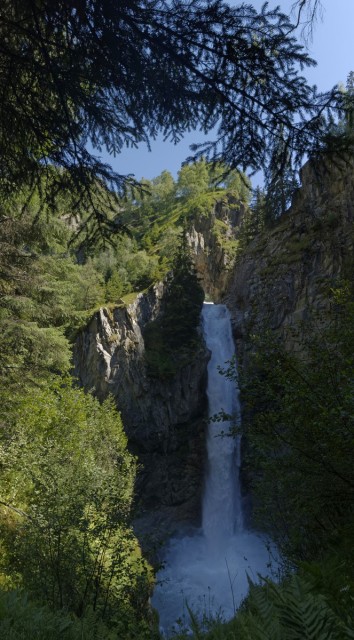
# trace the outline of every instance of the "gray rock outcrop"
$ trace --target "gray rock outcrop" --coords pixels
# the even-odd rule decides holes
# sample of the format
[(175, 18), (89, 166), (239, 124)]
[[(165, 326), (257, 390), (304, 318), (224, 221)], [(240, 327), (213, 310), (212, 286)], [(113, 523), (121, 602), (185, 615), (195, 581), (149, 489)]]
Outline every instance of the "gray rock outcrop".
[(194, 214), (193, 218), (186, 235), (187, 240), (192, 252), (194, 264), (201, 284), (206, 294), (215, 302), (220, 302), (227, 290), (234, 263), (238, 241), (238, 233), (245, 210), (245, 205), (238, 199), (229, 194), (214, 203), (208, 212)]
[(137, 455), (139, 467), (137, 486), (138, 506), (138, 528), (143, 532), (156, 530), (157, 538), (161, 539), (180, 525), (198, 524), (199, 519), (204, 461), (204, 438), (206, 402), (205, 391), (206, 367), (209, 355), (202, 345), (192, 361), (178, 371), (175, 377), (163, 381), (148, 376), (144, 355), (143, 326), (159, 314), (162, 294), (162, 285), (158, 285), (147, 294), (140, 294), (129, 307), (101, 308), (93, 317), (86, 328), (77, 339), (74, 352), (75, 373), (84, 388), (92, 391), (102, 400), (111, 393), (121, 414), (132, 452)]
[(302, 170), (302, 185), (296, 194), (291, 207), (274, 228), (257, 236), (237, 259), (227, 295), (224, 300), (232, 313), (234, 330), (241, 357), (250, 332), (256, 333), (266, 326), (278, 332), (291, 348), (292, 342), (293, 329), (306, 331), (306, 324), (310, 314), (316, 313), (318, 323), (325, 322), (326, 311), (330, 304), (329, 291), (344, 278), (351, 278), (350, 265), (353, 261), (354, 243), (353, 225), (354, 215), (354, 163), (338, 164), (307, 163)]

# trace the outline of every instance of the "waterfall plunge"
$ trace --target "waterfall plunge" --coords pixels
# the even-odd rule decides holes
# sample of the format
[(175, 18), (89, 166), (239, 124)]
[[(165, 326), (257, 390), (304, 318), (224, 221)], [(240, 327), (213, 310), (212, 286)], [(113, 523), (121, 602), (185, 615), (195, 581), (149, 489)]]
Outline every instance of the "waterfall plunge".
[[(261, 537), (243, 528), (241, 497), (239, 479), (240, 453), (240, 442), (238, 438), (220, 437), (221, 432), (227, 433), (229, 426), (226, 422), (209, 422), (207, 441), (208, 461), (203, 502), (202, 528), (189, 535), (171, 539), (164, 557), (164, 567), (157, 575), (157, 583), (151, 603), (159, 612), (161, 629), (167, 636), (178, 619), (188, 627), (189, 617), (186, 604), (199, 616), (219, 616), (229, 620), (248, 591), (247, 574), (256, 581), (258, 573), (264, 576), (269, 574), (269, 553)], [(225, 306), (205, 303), (202, 314), (204, 337), (211, 356), (208, 366), (208, 387), (209, 417), (221, 411), (239, 417), (238, 391), (234, 383), (219, 373), (218, 366), (224, 367), (234, 354), (234, 347), (229, 313)]]
[[(221, 431), (228, 434), (230, 423), (209, 422), (207, 441), (208, 464), (205, 482), (203, 505), (202, 531), (212, 552), (217, 552), (236, 530), (242, 531), (242, 519), (241, 498), (239, 482), (239, 456), (240, 443), (239, 438), (220, 437)], [(239, 407), (239, 394), (234, 382), (219, 373), (218, 366), (224, 366), (227, 361), (231, 360), (234, 354), (234, 345), (232, 336), (230, 318), (227, 308), (223, 305), (205, 304), (202, 313), (204, 338), (211, 355), (208, 365), (208, 383), (207, 388), (209, 416), (213, 416), (222, 410), (225, 414), (234, 416), (238, 422), (240, 412)]]

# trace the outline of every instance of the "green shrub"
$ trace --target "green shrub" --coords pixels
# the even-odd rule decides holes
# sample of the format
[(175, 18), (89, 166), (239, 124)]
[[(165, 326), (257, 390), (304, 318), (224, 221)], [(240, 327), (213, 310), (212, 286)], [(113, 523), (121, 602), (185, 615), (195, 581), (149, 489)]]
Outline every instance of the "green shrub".
[(1, 434), (0, 449), (0, 460), (2, 468), (2, 490), (0, 516), (0, 531), (2, 547), (1, 571), (15, 585), (26, 589), (31, 596), (56, 608), (65, 608), (81, 617), (91, 608), (97, 617), (111, 621), (116, 616), (142, 616), (146, 610), (150, 587), (149, 571), (141, 556), (137, 541), (129, 525), (130, 511), (135, 473), (135, 461), (126, 449), (126, 439), (119, 416), (109, 399), (100, 405), (97, 400), (80, 390), (72, 388), (70, 380), (58, 377), (24, 395), (8, 398), (5, 390), (2, 394), (3, 419), (7, 422), (7, 430)]

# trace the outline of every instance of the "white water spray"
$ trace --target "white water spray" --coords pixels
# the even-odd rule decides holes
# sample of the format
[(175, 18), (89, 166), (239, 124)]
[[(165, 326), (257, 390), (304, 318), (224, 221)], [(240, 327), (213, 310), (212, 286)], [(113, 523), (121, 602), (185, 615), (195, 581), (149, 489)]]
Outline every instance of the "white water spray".
[[(228, 436), (222, 437), (221, 432), (228, 433), (231, 425), (227, 422), (209, 422), (207, 441), (208, 465), (207, 470), (203, 503), (202, 529), (210, 547), (214, 551), (233, 535), (236, 530), (242, 530), (242, 515), (238, 468), (240, 441)], [(208, 365), (208, 381), (207, 392), (210, 418), (221, 411), (229, 416), (235, 416), (236, 422), (239, 422), (239, 402), (238, 391), (234, 381), (228, 379), (219, 373), (219, 366), (223, 366), (234, 357), (234, 345), (232, 335), (230, 318), (227, 308), (223, 305), (205, 304), (202, 313), (204, 337), (206, 344), (211, 353)]]
[[(241, 495), (239, 478), (240, 456), (240, 439), (220, 435), (229, 431), (228, 422), (209, 422), (207, 441), (208, 462), (203, 502), (202, 528), (191, 535), (171, 539), (165, 554), (164, 567), (157, 575), (158, 584), (153, 595), (152, 604), (159, 612), (161, 628), (167, 637), (178, 619), (188, 627), (189, 616), (187, 606), (198, 616), (230, 618), (248, 591), (247, 573), (255, 581), (258, 573), (264, 576), (269, 574), (269, 553), (261, 537), (243, 528)], [(238, 423), (240, 413), (238, 391), (234, 383), (219, 373), (219, 367), (224, 368), (227, 361), (231, 360), (235, 351), (232, 337), (230, 317), (226, 306), (204, 303), (202, 315), (204, 337), (211, 356), (208, 366), (208, 386), (207, 390), (210, 418), (222, 410), (225, 414), (233, 415)]]

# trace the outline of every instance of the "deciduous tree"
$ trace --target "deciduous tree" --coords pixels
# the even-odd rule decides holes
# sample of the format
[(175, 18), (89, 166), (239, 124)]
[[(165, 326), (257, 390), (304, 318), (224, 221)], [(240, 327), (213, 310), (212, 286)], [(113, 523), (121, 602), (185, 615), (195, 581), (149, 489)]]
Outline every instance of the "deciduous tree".
[[(126, 439), (119, 416), (109, 400), (102, 404), (82, 391), (71, 387), (71, 379), (59, 378), (47, 382), (46, 386), (38, 386), (29, 393), (10, 399), (5, 389), (2, 393), (2, 419), (6, 419), (7, 427), (1, 434), (0, 453), (2, 472), (2, 488), (0, 506), (0, 529), (3, 554), (1, 570), (16, 585), (28, 589), (31, 594), (55, 608), (64, 608), (80, 616), (93, 609), (99, 617), (110, 620), (122, 618), (139, 600), (142, 604), (147, 595), (147, 570), (141, 559), (137, 542), (129, 526), (129, 518), (136, 464), (126, 448)], [(134, 612), (139, 615), (139, 606)]]

